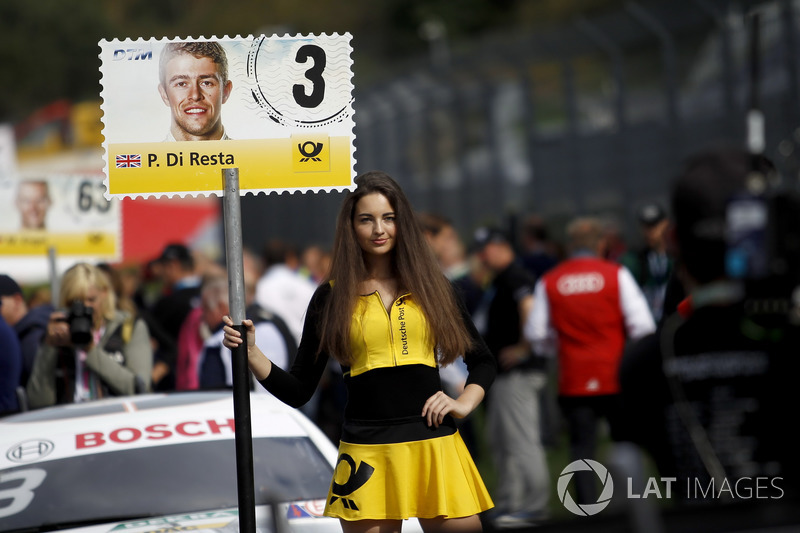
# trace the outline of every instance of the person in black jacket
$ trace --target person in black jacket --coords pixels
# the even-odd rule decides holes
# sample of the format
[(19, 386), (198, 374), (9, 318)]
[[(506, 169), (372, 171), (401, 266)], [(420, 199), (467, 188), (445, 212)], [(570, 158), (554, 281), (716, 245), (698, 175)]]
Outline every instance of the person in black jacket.
[(19, 284), (11, 277), (5, 274), (0, 274), (0, 300), (2, 300), (2, 316), (14, 330), (18, 336), (22, 352), (22, 371), (19, 385), (25, 387), (33, 367), (35, 356), (46, 330), (50, 315), (54, 309), (51, 304), (42, 304), (29, 308)]
[(509, 235), (496, 227), (481, 227), (475, 231), (472, 248), (492, 275), (492, 280), (485, 292), (485, 325), (478, 324), (488, 348), (497, 359), (498, 375), (487, 399), (486, 428), (497, 472), (497, 488), (495, 492), (497, 507), (493, 521), (495, 527), (516, 527), (535, 524), (547, 518), (550, 489), (550, 480), (542, 438), (541, 425), (542, 404), (539, 398), (547, 383), (546, 359), (535, 353), (523, 334), (523, 325), (535, 304), (533, 296), (536, 279), (521, 263), (513, 248)]
[(164, 285), (164, 292), (151, 308), (142, 313), (157, 344), (154, 363), (152, 380), (154, 390), (162, 391), (175, 390), (175, 369), (177, 358), (177, 344), (181, 326), (189, 313), (199, 303), (200, 291), (200, 277), (195, 274), (195, 262), (190, 250), (184, 244), (172, 243), (166, 246), (157, 260)]
[[(797, 199), (788, 211), (759, 211), (766, 206), (749, 185), (774, 182), (774, 168), (768, 160), (739, 149), (720, 148), (697, 153), (688, 158), (672, 187), (672, 209), (680, 278), (688, 297), (661, 323), (657, 332), (642, 338), (626, 350), (620, 369), (620, 384), (627, 424), (627, 439), (638, 444), (654, 461), (662, 478), (674, 478), (673, 497), (686, 504), (780, 499), (799, 492), (800, 480), (796, 447), (786, 432), (792, 423), (790, 406), (796, 405), (796, 380), (800, 370), (797, 348), (800, 344), (800, 329), (792, 317), (798, 305), (788, 299), (797, 286), (797, 257), (781, 257), (788, 266), (788, 277), (771, 272), (757, 281), (746, 270), (734, 271), (729, 268), (747, 264), (731, 260), (737, 249), (731, 246), (731, 222), (748, 224), (769, 219), (794, 221), (779, 238), (793, 240), (800, 232), (797, 222)], [(744, 217), (734, 221), (731, 208), (735, 199), (749, 198)]]

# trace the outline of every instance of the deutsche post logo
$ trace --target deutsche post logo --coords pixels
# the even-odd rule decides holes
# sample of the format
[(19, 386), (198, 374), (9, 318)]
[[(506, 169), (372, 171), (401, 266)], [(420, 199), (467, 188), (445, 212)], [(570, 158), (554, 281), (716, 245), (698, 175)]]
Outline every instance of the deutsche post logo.
[(376, 469), (364, 461), (356, 468), (355, 460), (349, 454), (341, 454), (338, 459), (336, 469), (338, 472), (340, 466), (344, 461), (349, 467), (350, 474), (344, 483), (340, 484), (335, 481), (335, 476), (332, 485), (332, 496), (329, 503), (331, 505), (341, 498), (344, 508), (355, 510), (359, 510), (354, 500), (348, 498), (366, 483), (370, 478)]
[(313, 172), (328, 171), (330, 168), (330, 155), (331, 151), (330, 142), (330, 138), (325, 134), (300, 133), (292, 135), (292, 148), (293, 170), (296, 172)]
[(303, 156), (299, 162), (306, 162), (310, 160), (317, 161), (322, 161), (318, 156), (323, 148), (323, 143), (315, 143), (311, 141), (307, 141), (301, 145), (298, 145), (298, 149)]

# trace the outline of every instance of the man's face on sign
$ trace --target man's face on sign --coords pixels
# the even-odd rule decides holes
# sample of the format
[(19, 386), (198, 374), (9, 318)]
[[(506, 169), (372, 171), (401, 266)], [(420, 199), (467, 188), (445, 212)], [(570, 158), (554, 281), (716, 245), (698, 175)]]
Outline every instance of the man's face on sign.
[(48, 187), (46, 183), (36, 182), (22, 182), (19, 186), (16, 201), (16, 205), (20, 215), (22, 229), (44, 229), (47, 212), (51, 204), (48, 192)]
[(159, 91), (163, 101), (171, 109), (172, 121), (171, 131), (175, 140), (213, 140), (221, 138), (224, 130), (221, 119), (222, 106), (227, 100), (232, 89), (232, 84), (230, 80), (223, 82), (218, 71), (218, 65), (209, 57), (196, 57), (190, 54), (179, 54), (166, 63), (164, 71), (164, 83), (159, 85)]

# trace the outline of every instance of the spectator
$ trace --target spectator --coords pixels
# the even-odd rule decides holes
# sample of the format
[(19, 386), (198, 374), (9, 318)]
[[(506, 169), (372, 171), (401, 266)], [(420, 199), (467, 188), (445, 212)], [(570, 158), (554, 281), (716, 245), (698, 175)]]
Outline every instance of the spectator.
[(457, 286), (468, 310), (473, 316), (480, 304), (483, 294), (483, 276), (479, 275), (480, 270), (474, 268), (467, 258), (466, 251), (451, 221), (443, 216), (431, 212), (420, 214), (420, 220), (425, 235), (443, 271), (449, 280)]
[(20, 409), (17, 390), (19, 386), (22, 369), (22, 354), (18, 338), (14, 331), (6, 322), (0, 313), (0, 417), (17, 411)]
[[(522, 266), (528, 270), (533, 276), (536, 281), (559, 262), (563, 255), (560, 245), (553, 241), (544, 218), (537, 214), (530, 214), (523, 221), (520, 238), (520, 258)], [(553, 360), (549, 360), (547, 366), (548, 385), (540, 392), (541, 440), (545, 446), (550, 447), (558, 445), (561, 432), (560, 416), (556, 399), (557, 395), (554, 386), (557, 382), (557, 370)]]
[(244, 247), (242, 251), (243, 269), (243, 273), (246, 285), (246, 296), (248, 300), (247, 306), (255, 302), (255, 287), (258, 280), (264, 272), (264, 267), (260, 255), (248, 247)]
[(628, 248), (622, 229), (618, 220), (614, 216), (603, 219), (603, 234), (604, 246), (600, 253), (600, 257), (611, 261), (618, 262), (620, 257), (625, 254)]
[(227, 278), (218, 276), (205, 276), (201, 282), (199, 303), (189, 312), (180, 329), (178, 337), (175, 382), (175, 389), (181, 391), (199, 389), (199, 375), (198, 360), (203, 349), (204, 343), (221, 324), (221, 317), (229, 312), (228, 299)]
[(199, 300), (200, 290), (200, 279), (195, 270), (195, 261), (190, 251), (184, 244), (173, 243), (166, 246), (157, 260), (159, 273), (163, 283), (163, 293), (153, 306), (148, 315), (148, 325), (152, 331), (157, 345), (152, 379), (154, 388), (160, 391), (175, 390), (175, 368), (177, 357), (177, 345), (180, 328), (189, 313)]
[(546, 518), (550, 489), (548, 467), (541, 439), (541, 415), (540, 394), (547, 382), (544, 359), (535, 355), (522, 333), (523, 324), (533, 305), (534, 277), (519, 263), (508, 236), (498, 229), (482, 227), (476, 231), (473, 246), (482, 262), (493, 275), (489, 292), (486, 326), (482, 333), (487, 345), (498, 361), (498, 375), (487, 399), (487, 429), (497, 472), (497, 485), (494, 496), (497, 508), (493, 522), (496, 527), (507, 527), (533, 524)]
[(302, 276), (295, 268), (296, 258), (290, 246), (284, 242), (274, 239), (265, 246), (263, 257), (264, 271), (256, 286), (256, 302), (265, 310), (270, 311), (282, 317), (288, 326), (298, 344), (302, 334), (304, 317), (306, 309), (316, 288), (315, 284)]
[[(210, 334), (204, 341), (198, 355), (196, 365), (199, 389), (233, 388), (232, 359), (230, 350), (222, 345), (224, 334), (222, 330), (224, 316), (229, 315), (229, 296), (227, 279), (216, 276), (206, 279), (203, 289), (203, 298), (204, 320), (210, 327)], [(254, 303), (247, 307), (246, 315), (255, 325), (256, 334), (265, 339), (264, 350), (275, 364), (284, 369), (289, 369), (289, 363), (294, 356), (297, 348), (294, 338), (284, 321), (276, 315), (261, 308)], [(245, 301), (252, 301), (252, 294), (248, 294)], [(257, 387), (257, 392), (264, 392), (263, 387)], [(253, 286), (246, 281), (246, 287)]]
[(64, 310), (56, 310), (51, 315), (44, 341), (37, 354), (27, 388), (29, 403), (32, 408), (64, 403), (76, 403), (111, 396), (130, 395), (149, 391), (152, 366), (152, 352), (147, 327), (142, 320), (137, 320), (128, 337), (124, 326), (128, 315), (116, 308), (116, 299), (109, 277), (98, 267), (84, 263), (78, 263), (66, 271), (62, 278), (59, 305)]
[(301, 256), (302, 270), (304, 275), (310, 279), (316, 285), (326, 279), (330, 266), (331, 256), (329, 251), (324, 249), (318, 245), (312, 245), (305, 248)]
[[(525, 335), (538, 354), (557, 354), (559, 369), (559, 403), (568, 426), (571, 460), (595, 459), (599, 422), (604, 419), (610, 426), (612, 437), (618, 431), (620, 407), (618, 369), (626, 339), (636, 339), (654, 331), (655, 325), (642, 293), (629, 271), (625, 267), (601, 257), (604, 244), (602, 221), (592, 218), (578, 218), (568, 225), (567, 234), (570, 256), (543, 276), (537, 283), (534, 296), (535, 304), (525, 326)], [(579, 472), (575, 474), (578, 504), (596, 503), (594, 473)]]
[(556, 265), (559, 259), (555, 247), (551, 241), (547, 227), (543, 218), (535, 214), (527, 216), (524, 221), (521, 232), (521, 248), (520, 259), (522, 264), (537, 280), (546, 272)]
[(53, 298), (49, 284), (31, 287), (25, 289), (29, 289), (29, 294), (27, 298), (27, 304), (29, 309), (35, 308), (41, 305), (52, 305)]
[[(255, 302), (261, 310), (277, 315), (283, 319), (291, 332), (296, 346), (299, 344), (303, 329), (306, 309), (316, 288), (316, 284), (300, 273), (300, 261), (294, 247), (285, 241), (274, 239), (265, 245), (262, 256), (263, 272), (256, 284)], [(318, 421), (320, 400), (322, 392), (318, 389), (311, 400), (300, 409), (312, 420)]]
[(137, 306), (133, 299), (136, 285), (136, 279), (135, 275), (132, 271), (119, 268), (106, 263), (99, 263), (97, 266), (109, 277), (115, 296), (117, 309), (125, 313), (127, 317), (123, 326), (124, 336), (129, 336), (136, 321), (140, 314)]
[(638, 215), (639, 226), (643, 239), (642, 245), (635, 249), (630, 249), (620, 257), (619, 261), (629, 269), (642, 290), (655, 321), (659, 321), (663, 313), (667, 285), (673, 269), (673, 260), (667, 249), (666, 231), (669, 223), (666, 211), (659, 204), (647, 204), (639, 210)]
[[(745, 192), (747, 186), (774, 183), (775, 171), (770, 161), (738, 149), (716, 148), (690, 155), (672, 186), (671, 197), (677, 264), (688, 297), (679, 307), (679, 311), (665, 318), (658, 333), (647, 336), (627, 349), (619, 371), (626, 416), (631, 428), (628, 437), (645, 449), (654, 461), (661, 476), (675, 478), (675, 498), (684, 503), (712, 503), (724, 482), (740, 491), (751, 480), (762, 479), (759, 500), (797, 497), (800, 483), (796, 445), (787, 430), (793, 423), (790, 407), (796, 404), (796, 379), (800, 371), (797, 349), (800, 344), (800, 329), (792, 317), (798, 307), (789, 301), (798, 281), (797, 253), (779, 258), (788, 262), (788, 277), (771, 270), (762, 281), (728, 274), (726, 232), (730, 199)], [(799, 202), (795, 192), (792, 201), (771, 204), (770, 220), (785, 220), (780, 238), (797, 243)], [(717, 489), (701, 495), (693, 487), (709, 487), (712, 482)], [(755, 204), (750, 204), (747, 221), (759, 220), (752, 217)]]
[(0, 300), (2, 304), (2, 315), (8, 325), (13, 328), (18, 338), (22, 352), (22, 370), (19, 385), (25, 387), (33, 367), (35, 357), (47, 328), (50, 315), (54, 309), (50, 303), (42, 304), (29, 308), (20, 287), (14, 279), (4, 273), (0, 278)]

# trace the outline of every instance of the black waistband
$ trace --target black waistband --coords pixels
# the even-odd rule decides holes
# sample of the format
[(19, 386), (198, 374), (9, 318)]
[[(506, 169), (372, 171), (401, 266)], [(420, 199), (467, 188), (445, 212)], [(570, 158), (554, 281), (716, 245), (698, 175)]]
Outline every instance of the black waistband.
[(346, 376), (344, 380), (348, 393), (348, 399), (345, 411), (345, 420), (375, 421), (382, 424), (387, 420), (413, 419), (419, 417), (426, 401), (433, 395), (442, 389), (438, 368), (418, 364), (373, 369), (356, 376)]
[(448, 415), (438, 427), (428, 427), (426, 418), (418, 416), (393, 419), (382, 421), (347, 420), (343, 425), (342, 430), (341, 441), (353, 444), (384, 444), (425, 440), (454, 434), (456, 430), (455, 420)]

